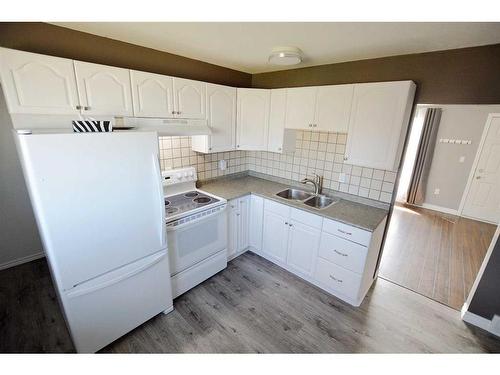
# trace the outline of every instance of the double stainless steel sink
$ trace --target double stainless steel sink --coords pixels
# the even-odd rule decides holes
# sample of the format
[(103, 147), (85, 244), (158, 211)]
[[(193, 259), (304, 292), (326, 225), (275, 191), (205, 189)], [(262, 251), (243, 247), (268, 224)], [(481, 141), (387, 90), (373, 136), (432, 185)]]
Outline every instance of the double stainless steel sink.
[(331, 205), (338, 202), (340, 200), (337, 198), (332, 198), (322, 195), (315, 195), (298, 189), (290, 188), (282, 191), (276, 194), (277, 196), (288, 200), (292, 200), (296, 201), (301, 202), (310, 207), (318, 209), (322, 209), (326, 208)]

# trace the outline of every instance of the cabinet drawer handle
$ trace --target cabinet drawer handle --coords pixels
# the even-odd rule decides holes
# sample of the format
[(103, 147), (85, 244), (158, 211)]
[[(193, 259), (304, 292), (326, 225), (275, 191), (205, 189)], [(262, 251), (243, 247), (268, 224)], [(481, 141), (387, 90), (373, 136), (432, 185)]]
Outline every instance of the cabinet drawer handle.
[(339, 283), (342, 283), (343, 281), (343, 280), (335, 278), (334, 276), (330, 274), (329, 277), (333, 280)]
[(343, 234), (350, 235), (352, 235), (352, 233), (344, 231), (345, 230), (338, 229), (339, 232)]
[(337, 251), (339, 250), (334, 249), (334, 252), (344, 257), (346, 257), (349, 255), (344, 253)]
[(82, 108), (82, 106), (81, 105), (77, 105), (76, 108), (77, 110), (81, 110)]

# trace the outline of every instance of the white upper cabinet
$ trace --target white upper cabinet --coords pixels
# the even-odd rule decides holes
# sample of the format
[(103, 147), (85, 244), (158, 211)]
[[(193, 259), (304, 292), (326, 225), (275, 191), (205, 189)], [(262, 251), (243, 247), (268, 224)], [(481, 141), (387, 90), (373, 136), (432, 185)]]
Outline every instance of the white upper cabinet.
[(292, 129), (307, 129), (311, 130), (314, 121), (317, 87), (303, 87), (299, 88), (295, 88), (287, 89), (287, 95), (285, 127)]
[(300, 129), (317, 130), (333, 132), (347, 132), (354, 85), (334, 85), (332, 86), (323, 86), (307, 87), (287, 89), (287, 97), (285, 127), (292, 129)]
[(83, 107), (83, 114), (92, 115), (108, 115), (129, 116), (133, 116), (130, 75), (129, 70), (125, 69), (90, 63), (74, 61), (80, 103)]
[(204, 82), (178, 78), (174, 78), (174, 97), (175, 117), (190, 119), (206, 119), (206, 105), (205, 101), (206, 91), (206, 83)]
[(173, 78), (168, 76), (145, 72), (137, 71), (130, 71), (132, 88), (133, 106), (134, 115), (138, 117), (172, 117), (175, 115), (173, 101)]
[(317, 88), (315, 115), (313, 126), (315, 130), (318, 130), (332, 132), (347, 132), (348, 128), (354, 85), (336, 85), (334, 86), (321, 86)]
[(285, 152), (291, 152), (295, 150), (295, 142), (296, 134), (295, 130), (285, 130), (285, 122), (287, 93), (287, 89), (273, 89), (270, 94), (270, 106), (269, 125), (268, 136), (267, 151), (280, 153)]
[(345, 157), (346, 163), (359, 166), (389, 170), (397, 170), (402, 151), (415, 91), (415, 84), (411, 81), (401, 81), (397, 82), (391, 82), (360, 84), (355, 85), (348, 134)]
[(72, 60), (1, 48), (0, 53), (0, 73), (2, 85), (10, 113), (25, 114), (76, 114), (80, 112), (74, 69)]
[(270, 90), (260, 89), (243, 89), (237, 88), (237, 149), (246, 150), (267, 150), (267, 142), (269, 118), (270, 94)]

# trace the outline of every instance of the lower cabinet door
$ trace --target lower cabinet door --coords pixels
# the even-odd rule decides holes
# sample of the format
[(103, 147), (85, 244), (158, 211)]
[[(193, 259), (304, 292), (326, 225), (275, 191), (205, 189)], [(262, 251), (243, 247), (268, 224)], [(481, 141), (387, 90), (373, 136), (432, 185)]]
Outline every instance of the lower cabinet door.
[(228, 208), (227, 212), (228, 216), (228, 245), (227, 249), (228, 253), (228, 258), (236, 254), (238, 250), (239, 236), (239, 227), (238, 223), (239, 221), (239, 217), (238, 200), (233, 200), (228, 202)]
[(262, 251), (264, 255), (269, 257), (272, 259), (282, 263), (286, 263), (288, 233), (289, 229), (287, 218), (270, 211), (266, 210), (264, 211), (263, 226), (263, 238)]
[(314, 267), (314, 263), (317, 256), (320, 240), (320, 230), (308, 226), (296, 221), (291, 220), (289, 224), (290, 231), (289, 234), (288, 245), (287, 264), (297, 272), (306, 275), (312, 275)]
[(244, 251), (249, 245), (249, 226), (250, 204), (250, 196), (248, 195), (238, 199), (239, 214), (238, 219), (239, 230), (238, 247), (238, 252)]

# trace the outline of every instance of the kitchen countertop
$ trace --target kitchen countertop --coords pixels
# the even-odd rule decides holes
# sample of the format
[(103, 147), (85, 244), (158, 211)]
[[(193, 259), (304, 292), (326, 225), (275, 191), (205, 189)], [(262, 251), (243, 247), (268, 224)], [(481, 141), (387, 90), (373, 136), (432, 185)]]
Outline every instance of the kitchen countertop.
[(369, 231), (374, 231), (380, 223), (388, 215), (388, 210), (344, 199), (324, 209), (316, 209), (308, 206), (303, 203), (279, 197), (275, 194), (292, 186), (252, 176), (242, 176), (231, 178), (222, 178), (209, 181), (200, 184), (200, 189), (229, 200), (243, 196), (251, 193), (275, 201), (331, 219)]

